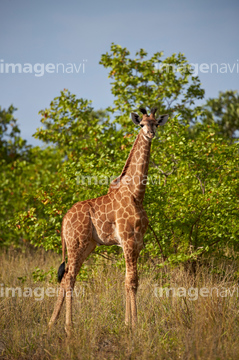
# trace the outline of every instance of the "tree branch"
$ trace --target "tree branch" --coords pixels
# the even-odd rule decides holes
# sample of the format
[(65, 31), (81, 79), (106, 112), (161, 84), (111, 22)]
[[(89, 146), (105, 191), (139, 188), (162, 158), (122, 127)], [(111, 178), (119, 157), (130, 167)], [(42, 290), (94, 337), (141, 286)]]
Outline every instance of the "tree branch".
[(205, 180), (203, 185), (202, 182), (198, 175), (195, 175), (199, 181), (202, 191), (203, 195), (205, 194)]
[(162, 247), (156, 234), (154, 230), (150, 224), (148, 226), (149, 228), (152, 232), (155, 238), (156, 242), (157, 242), (161, 252), (161, 254), (163, 261), (166, 261), (167, 258), (164, 256)]

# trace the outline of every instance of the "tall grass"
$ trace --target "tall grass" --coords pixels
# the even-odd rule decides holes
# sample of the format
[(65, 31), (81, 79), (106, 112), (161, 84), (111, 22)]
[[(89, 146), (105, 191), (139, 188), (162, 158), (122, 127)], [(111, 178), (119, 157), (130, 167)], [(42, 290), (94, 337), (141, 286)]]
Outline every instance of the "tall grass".
[[(47, 335), (47, 324), (52, 313), (56, 297), (45, 296), (41, 301), (34, 296), (6, 296), (6, 288), (10, 287), (23, 289), (28, 287), (32, 289), (52, 287), (56, 289), (58, 285), (50, 282), (50, 277), (43, 279), (31, 276), (37, 267), (46, 272), (52, 267), (58, 268), (61, 256), (41, 251), (35, 251), (27, 249), (24, 253), (18, 250), (1, 251), (0, 260), (0, 281), (2, 293), (0, 297), (0, 357), (4, 359), (165, 359), (195, 359), (226, 360), (239, 358), (239, 307), (237, 294), (238, 280), (238, 270), (235, 262), (210, 265), (199, 268), (195, 277), (181, 267), (166, 270), (145, 269), (143, 265), (139, 265), (140, 285), (137, 297), (139, 323), (137, 330), (133, 332), (124, 325), (125, 302), (124, 287), (124, 271), (104, 260), (96, 265), (88, 263), (89, 278), (85, 280), (77, 281), (78, 296), (73, 299), (73, 311), (74, 330), (71, 340), (67, 339), (64, 331), (65, 311), (64, 305), (56, 326)], [(172, 291), (168, 295), (159, 296), (160, 287), (186, 288), (187, 296), (173, 296)], [(193, 296), (196, 289), (207, 288), (208, 296)], [(228, 288), (232, 292), (227, 294)]]

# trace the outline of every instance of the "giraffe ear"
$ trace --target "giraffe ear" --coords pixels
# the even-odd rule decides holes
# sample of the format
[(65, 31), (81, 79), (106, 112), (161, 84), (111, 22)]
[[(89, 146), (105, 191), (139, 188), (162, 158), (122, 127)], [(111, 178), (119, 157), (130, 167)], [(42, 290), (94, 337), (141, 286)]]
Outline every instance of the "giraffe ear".
[(157, 125), (156, 126), (162, 125), (161, 126), (165, 124), (166, 123), (168, 119), (168, 115), (161, 115), (155, 120), (157, 121)]
[(131, 118), (134, 123), (134, 124), (139, 125), (141, 121), (141, 119), (139, 115), (135, 113), (131, 113)]

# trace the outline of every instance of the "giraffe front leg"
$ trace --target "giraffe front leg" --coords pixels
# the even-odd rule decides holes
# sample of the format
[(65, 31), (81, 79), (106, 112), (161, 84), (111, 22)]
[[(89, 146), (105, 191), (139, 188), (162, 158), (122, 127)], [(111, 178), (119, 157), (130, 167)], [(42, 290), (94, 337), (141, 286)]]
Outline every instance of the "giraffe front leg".
[(125, 324), (128, 326), (131, 322), (131, 305), (130, 292), (128, 287), (125, 283), (126, 299), (126, 307), (125, 320)]
[[(124, 252), (126, 264), (126, 276), (125, 280), (126, 296), (126, 311), (125, 324), (130, 324), (131, 323), (133, 328), (135, 328), (137, 324), (137, 314), (136, 295), (138, 286), (138, 282), (137, 265), (138, 252), (135, 245), (129, 245), (130, 243), (129, 241), (124, 248)], [(131, 322), (130, 320), (131, 317)]]
[(136, 276), (133, 278), (132, 278), (129, 286), (130, 290), (129, 289), (130, 296), (130, 300), (131, 318), (132, 328), (135, 328), (137, 325), (137, 313), (136, 296), (138, 284), (138, 282), (137, 273)]

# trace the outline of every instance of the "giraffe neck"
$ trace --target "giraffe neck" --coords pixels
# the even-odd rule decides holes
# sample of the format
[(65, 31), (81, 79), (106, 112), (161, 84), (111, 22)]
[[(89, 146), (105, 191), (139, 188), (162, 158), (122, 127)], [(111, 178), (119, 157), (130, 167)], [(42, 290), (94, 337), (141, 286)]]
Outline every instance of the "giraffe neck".
[(120, 176), (120, 186), (127, 186), (129, 191), (133, 194), (137, 201), (142, 202), (145, 194), (147, 179), (149, 162), (151, 143), (151, 141), (147, 140), (144, 135), (142, 128), (137, 137), (126, 162), (122, 172)]

